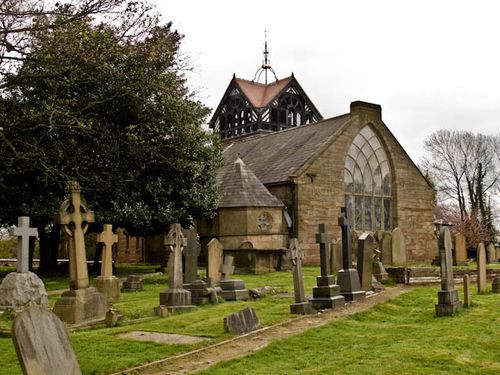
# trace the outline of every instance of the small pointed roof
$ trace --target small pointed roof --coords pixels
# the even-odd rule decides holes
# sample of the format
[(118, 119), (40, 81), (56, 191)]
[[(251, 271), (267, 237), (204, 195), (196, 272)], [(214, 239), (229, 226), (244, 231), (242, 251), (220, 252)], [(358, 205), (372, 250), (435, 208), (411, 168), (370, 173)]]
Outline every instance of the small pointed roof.
[(239, 78), (234, 78), (235, 83), (239, 86), (241, 90), (255, 108), (262, 108), (266, 106), (286, 87), (288, 83), (292, 80), (293, 76), (290, 76), (271, 83), (267, 84), (260, 83)]
[(285, 205), (282, 202), (270, 193), (262, 183), (246, 165), (239, 156), (231, 165), (226, 168), (222, 176), (217, 179), (217, 183), (220, 196), (218, 208), (236, 207), (281, 207)]

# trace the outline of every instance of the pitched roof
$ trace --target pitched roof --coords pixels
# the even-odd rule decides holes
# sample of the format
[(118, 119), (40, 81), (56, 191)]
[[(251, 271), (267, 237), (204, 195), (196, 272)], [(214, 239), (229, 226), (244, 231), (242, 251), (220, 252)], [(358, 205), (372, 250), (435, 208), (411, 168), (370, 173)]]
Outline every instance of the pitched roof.
[(278, 95), (292, 79), (294, 77), (290, 76), (276, 81), (272, 83), (266, 84), (260, 83), (239, 78), (234, 79), (236, 83), (241, 89), (244, 94), (255, 108), (260, 108), (264, 107)]
[(285, 182), (322, 149), (343, 125), (349, 121), (350, 113), (311, 124), (304, 125), (258, 137), (252, 137), (230, 145), (224, 150), (224, 157), (225, 165), (218, 174), (217, 178), (219, 181), (237, 158), (242, 158), (254, 174), (264, 184)]
[(222, 175), (220, 173), (217, 183), (220, 196), (218, 207), (274, 207), (282, 207), (283, 203), (269, 192), (266, 188), (245, 164), (242, 159), (236, 158), (235, 162), (227, 163)]

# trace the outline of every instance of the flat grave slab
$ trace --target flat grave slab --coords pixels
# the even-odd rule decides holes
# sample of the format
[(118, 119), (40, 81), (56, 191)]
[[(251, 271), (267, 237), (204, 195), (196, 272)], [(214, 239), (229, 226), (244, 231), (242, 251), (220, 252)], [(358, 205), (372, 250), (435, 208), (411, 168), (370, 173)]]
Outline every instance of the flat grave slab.
[(140, 341), (150, 341), (165, 344), (195, 344), (204, 341), (209, 340), (209, 338), (176, 334), (158, 332), (140, 331), (133, 331), (117, 335), (120, 337)]

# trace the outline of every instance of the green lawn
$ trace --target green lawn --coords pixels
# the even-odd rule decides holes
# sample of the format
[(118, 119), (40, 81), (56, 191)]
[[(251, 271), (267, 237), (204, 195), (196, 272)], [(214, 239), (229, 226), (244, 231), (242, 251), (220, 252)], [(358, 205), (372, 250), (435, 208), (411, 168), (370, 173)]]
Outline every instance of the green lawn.
[[(461, 371), (465, 373), (498, 373), (500, 353), (500, 294), (473, 295), (476, 305), (452, 318), (434, 318), (434, 308), (437, 298), (435, 287), (422, 287), (400, 298), (354, 316), (344, 318), (326, 326), (289, 339), (279, 341), (249, 357), (216, 366), (206, 373), (234, 374), (246, 372), (254, 374), (329, 373), (450, 373)], [(257, 301), (241, 302), (225, 302), (218, 305), (205, 305), (192, 312), (161, 318), (153, 316), (152, 309), (159, 304), (159, 292), (166, 289), (167, 281), (165, 277), (146, 279), (143, 292), (122, 293), (122, 300), (113, 305), (126, 317), (123, 325), (113, 328), (92, 328), (69, 333), (83, 374), (104, 374), (214, 343), (229, 337), (223, 330), (222, 318), (248, 305), (254, 307), (263, 327), (294, 317), (289, 314), (289, 304), (293, 302), (293, 297), (269, 295)], [(207, 341), (194, 345), (173, 345), (139, 342), (118, 338), (117, 333), (140, 330), (188, 334), (209, 337)], [(290, 272), (276, 272), (267, 274), (234, 275), (245, 280), (247, 287), (276, 286), (282, 291), (293, 293), (292, 276)], [(0, 374), (18, 374), (20, 370), (10, 337), (0, 337)], [(319, 269), (315, 267), (304, 267), (305, 293), (310, 293)], [(12, 322), (4, 317), (0, 319), (0, 326), (9, 327)], [(51, 297), (49, 302), (53, 304), (57, 297)]]

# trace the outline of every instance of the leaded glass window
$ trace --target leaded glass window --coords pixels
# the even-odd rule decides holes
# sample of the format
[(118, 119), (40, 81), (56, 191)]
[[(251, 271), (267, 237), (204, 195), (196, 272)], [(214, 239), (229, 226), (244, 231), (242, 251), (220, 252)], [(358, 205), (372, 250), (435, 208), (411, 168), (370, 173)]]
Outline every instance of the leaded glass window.
[(373, 231), (381, 229), (386, 230), (391, 230), (392, 221), (391, 214), (391, 178), (389, 162), (387, 155), (380, 141), (369, 125), (365, 126), (355, 138), (348, 150), (345, 161), (344, 178), (344, 186), (346, 207), (350, 212), (355, 230), (366, 230)]

